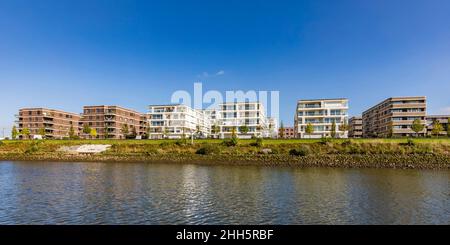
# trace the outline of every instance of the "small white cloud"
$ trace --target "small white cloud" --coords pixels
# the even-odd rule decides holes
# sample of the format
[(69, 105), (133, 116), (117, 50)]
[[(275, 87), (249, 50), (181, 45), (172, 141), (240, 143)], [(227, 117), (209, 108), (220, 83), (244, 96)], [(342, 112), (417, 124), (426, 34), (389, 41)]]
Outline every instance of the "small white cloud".
[(201, 78), (205, 78), (212, 77), (221, 76), (225, 74), (225, 71), (224, 70), (220, 70), (212, 75), (207, 72), (203, 72), (203, 73), (197, 76), (197, 77)]

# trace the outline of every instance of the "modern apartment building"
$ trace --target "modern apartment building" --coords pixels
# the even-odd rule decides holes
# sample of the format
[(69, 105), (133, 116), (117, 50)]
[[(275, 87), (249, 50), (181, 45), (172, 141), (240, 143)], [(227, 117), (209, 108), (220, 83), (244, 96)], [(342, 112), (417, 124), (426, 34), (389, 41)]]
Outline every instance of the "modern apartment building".
[(216, 124), (219, 128), (219, 132), (218, 134), (220, 138), (230, 138), (234, 131), (237, 137), (241, 138), (262, 137), (269, 137), (269, 121), (266, 117), (263, 105), (259, 102), (228, 102), (220, 104), (216, 114)]
[(353, 138), (361, 138), (363, 134), (362, 123), (362, 117), (360, 116), (354, 116), (349, 119), (349, 126), (348, 137)]
[(30, 134), (30, 138), (39, 135), (48, 138), (61, 139), (69, 136), (70, 129), (73, 128), (74, 135), (78, 135), (79, 131), (79, 126), (80, 115), (73, 113), (58, 110), (43, 108), (22, 108), (16, 116), (17, 118), (16, 123), (19, 134), (19, 138), (23, 139), (27, 137), (23, 133), (23, 129), (27, 128)]
[[(80, 127), (84, 127), (84, 125), (88, 125), (91, 129), (95, 129), (97, 133), (97, 138), (103, 139), (107, 138), (114, 139), (124, 139), (128, 137), (145, 137), (147, 129), (147, 124), (145, 115), (133, 110), (124, 108), (117, 106), (100, 105), (98, 106), (84, 106), (82, 117), (80, 121)], [(81, 135), (88, 138), (89, 134), (82, 133)]]
[(440, 131), (439, 135), (442, 136), (446, 136), (448, 131), (450, 115), (427, 115), (426, 118), (427, 135), (432, 135), (433, 126), (436, 120), (437, 121), (442, 125), (442, 131)]
[[(422, 124), (426, 125), (426, 97), (422, 96), (417, 96), (415, 97), (397, 97), (389, 98), (372, 107), (364, 112), (362, 116), (363, 124), (363, 137), (399, 137), (417, 135), (411, 128), (414, 120), (419, 119)], [(424, 136), (427, 130), (425, 129), (418, 134)]]
[(174, 139), (179, 139), (185, 137), (189, 137), (193, 136), (202, 138), (203, 137), (208, 137), (211, 130), (211, 119), (204, 111), (195, 109), (183, 104), (175, 104), (171, 105), (150, 105), (147, 115), (149, 126), (149, 139), (161, 139), (165, 138)]
[(288, 139), (295, 138), (296, 136), (295, 130), (294, 127), (286, 127), (282, 128), (279, 128), (279, 130), (278, 134), (280, 138)]
[[(347, 131), (344, 130), (340, 131), (340, 126), (348, 123), (348, 99), (342, 98), (336, 99), (323, 99), (301, 100), (297, 101), (297, 106), (294, 125), (296, 136), (299, 138), (312, 138), (331, 137), (333, 121), (336, 126), (336, 133), (335, 137), (340, 138), (347, 138)], [(307, 133), (306, 127), (311, 124), (313, 129), (313, 133)]]

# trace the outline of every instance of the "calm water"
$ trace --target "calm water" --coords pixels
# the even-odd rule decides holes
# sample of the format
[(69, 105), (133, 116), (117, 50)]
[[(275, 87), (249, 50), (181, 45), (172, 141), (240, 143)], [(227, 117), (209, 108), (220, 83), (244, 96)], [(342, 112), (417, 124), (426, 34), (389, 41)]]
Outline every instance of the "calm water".
[(0, 224), (450, 224), (450, 171), (383, 170), (371, 169), (312, 169), (224, 166), (177, 165), (165, 164), (73, 163), (0, 162)]

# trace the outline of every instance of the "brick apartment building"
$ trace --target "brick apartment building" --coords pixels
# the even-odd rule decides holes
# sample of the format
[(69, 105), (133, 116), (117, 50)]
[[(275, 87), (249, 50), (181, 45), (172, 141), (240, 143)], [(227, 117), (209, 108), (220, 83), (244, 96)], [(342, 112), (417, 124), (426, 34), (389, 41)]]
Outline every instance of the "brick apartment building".
[[(80, 121), (80, 129), (87, 125), (91, 128), (96, 130), (97, 134), (97, 138), (103, 139), (107, 138), (112, 139), (125, 139), (127, 136), (123, 130), (125, 124), (128, 131), (128, 136), (132, 135), (135, 132), (137, 136), (145, 137), (147, 130), (147, 120), (145, 114), (143, 114), (133, 110), (115, 106), (99, 105), (101, 106), (84, 106), (82, 117)], [(88, 134), (81, 133), (82, 136), (86, 137), (90, 137)]]
[(80, 131), (79, 126), (80, 115), (79, 114), (67, 112), (59, 110), (44, 108), (22, 108), (16, 116), (17, 118), (16, 123), (20, 139), (28, 138), (23, 133), (23, 129), (27, 128), (30, 134), (29, 137), (32, 138), (37, 135), (41, 135), (46, 138), (61, 139), (69, 136), (70, 129), (73, 128), (74, 135), (78, 135)]
[[(364, 112), (362, 117), (363, 121), (363, 137), (388, 137), (391, 133), (393, 137), (400, 137), (411, 136), (416, 134), (411, 128), (414, 120), (419, 119), (424, 126), (426, 123), (426, 97), (422, 96), (417, 96), (415, 97), (399, 97), (389, 98), (372, 107)], [(426, 133), (426, 128), (418, 134), (424, 136)]]

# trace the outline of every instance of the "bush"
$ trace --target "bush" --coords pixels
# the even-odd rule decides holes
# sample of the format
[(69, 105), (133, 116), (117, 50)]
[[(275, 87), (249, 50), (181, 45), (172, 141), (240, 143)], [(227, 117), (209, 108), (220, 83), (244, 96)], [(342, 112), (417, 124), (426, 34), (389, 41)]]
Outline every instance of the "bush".
[(333, 140), (331, 138), (327, 137), (322, 137), (320, 141), (320, 143), (325, 145), (331, 142)]
[(187, 139), (185, 138), (183, 139), (178, 140), (174, 143), (178, 146), (183, 146), (187, 145)]
[(167, 141), (162, 141), (164, 142), (160, 143), (160, 147), (166, 147), (171, 145), (171, 143)]
[(214, 145), (206, 145), (200, 148), (196, 151), (196, 154), (205, 155), (211, 155), (220, 153), (220, 150), (218, 146)]
[(38, 143), (34, 143), (23, 153), (27, 154), (31, 154), (37, 152), (39, 149)]
[(256, 138), (255, 142), (250, 143), (251, 146), (262, 147), (263, 145), (263, 139), (261, 138)]
[(222, 143), (222, 145), (229, 146), (227, 147), (236, 146), (238, 143), (238, 139), (235, 137), (233, 137), (229, 139), (224, 139)]
[(4, 144), (2, 140), (0, 140), (0, 146), (4, 145)]
[(290, 155), (295, 156), (305, 156), (309, 154), (310, 152), (309, 148), (305, 147), (301, 147), (297, 149), (291, 149), (289, 152)]

